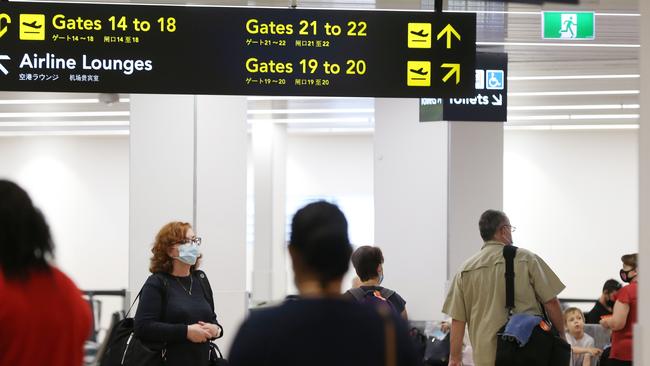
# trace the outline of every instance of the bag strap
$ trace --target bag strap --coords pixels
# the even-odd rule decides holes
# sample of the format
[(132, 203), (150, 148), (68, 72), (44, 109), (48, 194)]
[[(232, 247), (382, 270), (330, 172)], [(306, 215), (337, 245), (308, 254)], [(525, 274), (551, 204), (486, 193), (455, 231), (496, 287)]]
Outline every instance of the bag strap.
[(383, 289), (380, 292), (381, 296), (385, 299), (388, 300), (388, 298), (392, 296), (395, 292), (396, 291), (389, 289), (385, 288), (381, 288)]
[(515, 306), (515, 285), (514, 281), (515, 277), (514, 266), (514, 259), (517, 251), (517, 247), (510, 245), (505, 245), (503, 249), (503, 255), (505, 259), (505, 271), (506, 293), (506, 308), (508, 309), (509, 317), (513, 313)]
[[(161, 295), (162, 304), (161, 319), (165, 319), (166, 314), (167, 302), (167, 290), (168, 284), (167, 280), (163, 275), (159, 273), (155, 273), (154, 276), (158, 278), (161, 282), (163, 286)], [(142, 288), (141, 288), (129, 308), (124, 317), (127, 318), (136, 302), (140, 297), (142, 292)]]
[(379, 313), (384, 321), (385, 355), (385, 366), (397, 366), (397, 342), (395, 325), (392, 317), (389, 311), (384, 308), (378, 308)]
[(197, 275), (199, 279), (199, 282), (203, 290), (204, 296), (205, 294), (206, 299), (211, 307), (211, 308), (214, 313), (214, 301), (212, 289), (208, 279), (204, 272), (200, 270), (196, 270), (192, 273)]
[(168, 296), (168, 282), (166, 276), (161, 273), (155, 273), (154, 276), (158, 278), (161, 282), (163, 286), (162, 285), (161, 301), (162, 299), (161, 314), (161, 320), (165, 321), (166, 317), (167, 308)]
[[(214, 302), (214, 298), (211, 286), (208, 279), (206, 274), (200, 270), (195, 270), (191, 275), (197, 275), (205, 297), (211, 308), (212, 312), (216, 315), (215, 311)], [(224, 331), (222, 325), (217, 321), (216, 325), (220, 328), (221, 332), (219, 338), (223, 337)]]
[(362, 302), (365, 296), (365, 292), (363, 289), (359, 288), (353, 288), (348, 291), (352, 294), (356, 301), (361, 302)]

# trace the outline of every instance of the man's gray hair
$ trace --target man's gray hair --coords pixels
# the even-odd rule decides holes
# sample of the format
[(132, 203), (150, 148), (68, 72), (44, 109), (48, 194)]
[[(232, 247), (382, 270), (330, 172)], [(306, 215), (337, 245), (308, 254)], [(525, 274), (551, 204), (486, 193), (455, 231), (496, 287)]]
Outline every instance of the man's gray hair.
[(494, 236), (497, 231), (507, 220), (507, 216), (502, 211), (490, 209), (484, 212), (481, 216), (479, 222), (479, 228), (481, 237), (485, 241), (492, 240)]

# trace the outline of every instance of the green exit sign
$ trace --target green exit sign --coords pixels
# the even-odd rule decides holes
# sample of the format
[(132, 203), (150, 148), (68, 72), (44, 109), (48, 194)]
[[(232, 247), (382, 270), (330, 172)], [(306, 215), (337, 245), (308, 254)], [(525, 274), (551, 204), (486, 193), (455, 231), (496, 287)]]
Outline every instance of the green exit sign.
[(592, 40), (595, 39), (595, 12), (542, 12), (542, 39)]

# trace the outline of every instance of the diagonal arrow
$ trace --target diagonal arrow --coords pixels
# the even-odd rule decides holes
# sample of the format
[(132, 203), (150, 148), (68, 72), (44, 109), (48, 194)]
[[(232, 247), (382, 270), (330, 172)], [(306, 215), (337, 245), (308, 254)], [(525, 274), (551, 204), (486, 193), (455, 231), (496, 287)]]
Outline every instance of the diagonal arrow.
[(460, 69), (461, 65), (456, 63), (443, 63), (440, 68), (450, 68), (450, 71), (444, 76), (442, 80), (443, 82), (447, 82), (450, 77), (455, 73), (456, 75), (456, 84), (460, 84)]
[(495, 106), (502, 106), (503, 102), (502, 104), (503, 99), (502, 94), (497, 94), (499, 95), (492, 95), (493, 100), (491, 104)]
[(451, 24), (448, 24), (437, 36), (437, 40), (440, 40), (445, 34), (447, 37), (446, 44), (446, 48), (449, 49), (451, 48), (452, 35), (456, 37), (459, 41), (461, 41), (461, 37), (459, 33), (455, 30)]
[[(9, 71), (0, 63), (0, 71), (5, 74), (3, 75), (8, 75)], [(10, 57), (6, 55), (0, 55), (0, 60), (10, 60)]]

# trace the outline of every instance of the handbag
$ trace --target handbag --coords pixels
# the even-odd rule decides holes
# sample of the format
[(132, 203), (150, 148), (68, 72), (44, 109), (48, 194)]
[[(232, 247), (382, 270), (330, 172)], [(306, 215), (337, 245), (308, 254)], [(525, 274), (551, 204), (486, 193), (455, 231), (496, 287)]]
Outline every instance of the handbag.
[[(134, 335), (134, 319), (128, 316), (135, 303), (141, 294), (142, 290), (140, 290), (127, 312), (124, 318), (112, 326), (107, 335), (104, 344), (97, 357), (99, 366), (158, 366), (163, 364), (165, 353), (165, 343), (144, 342)], [(163, 293), (166, 294), (168, 283), (161, 275), (155, 275), (163, 284)], [(162, 295), (162, 318), (164, 319), (166, 311), (166, 296)]]
[(230, 364), (223, 356), (223, 355), (218, 347), (215, 343), (210, 342), (209, 344), (210, 348), (209, 363), (210, 366), (229, 366)]
[[(562, 366), (570, 364), (571, 354), (571, 346), (561, 338), (556, 328), (552, 326), (541, 328), (543, 323), (549, 324), (547, 315), (544, 311), (544, 319), (541, 324), (535, 326), (527, 343), (522, 347), (514, 340), (509, 337), (500, 336), (504, 331), (507, 323), (497, 332), (497, 349), (495, 366)], [(514, 280), (515, 276), (514, 269), (514, 259), (517, 248), (511, 245), (505, 245), (503, 251), (503, 255), (506, 261), (505, 279), (506, 283), (506, 307), (509, 313), (508, 322), (513, 315), (514, 305)]]
[(430, 342), (428, 342), (425, 351), (424, 361), (425, 365), (430, 366), (447, 366), (449, 361), (450, 351), (450, 337), (448, 332), (442, 339), (432, 337)]

